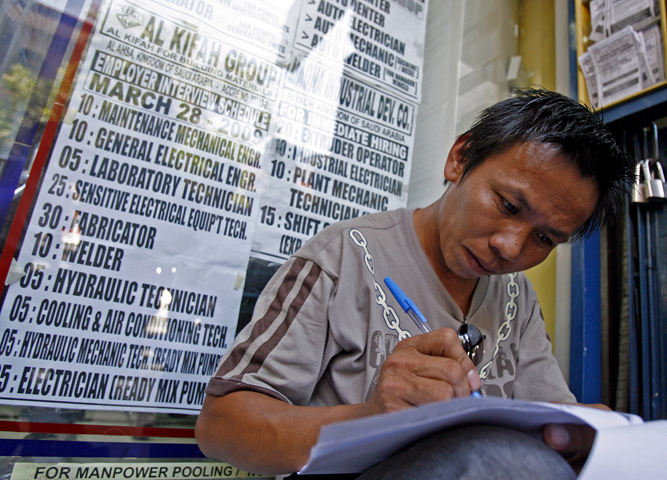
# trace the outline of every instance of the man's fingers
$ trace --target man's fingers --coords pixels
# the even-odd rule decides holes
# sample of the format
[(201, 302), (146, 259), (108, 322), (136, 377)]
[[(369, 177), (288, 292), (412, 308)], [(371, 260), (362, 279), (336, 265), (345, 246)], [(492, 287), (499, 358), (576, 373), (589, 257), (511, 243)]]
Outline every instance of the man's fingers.
[(563, 456), (577, 474), (581, 471), (591, 451), (595, 437), (595, 430), (591, 427), (587, 425), (569, 424), (552, 424), (544, 426), (543, 433), (543, 439), (545, 443)]
[[(380, 412), (398, 410), (409, 407), (437, 401), (448, 400), (456, 397), (469, 396), (470, 392), (465, 376), (459, 364), (450, 359), (431, 357), (430, 361), (411, 369), (402, 369), (397, 366), (403, 363), (401, 359), (388, 359), (385, 363), (376, 389), (373, 396), (375, 400), (371, 406), (373, 411)], [(414, 355), (424, 356), (415, 352)]]
[[(408, 371), (417, 377), (437, 380), (449, 383), (452, 387), (454, 397), (470, 395), (470, 390), (478, 390), (481, 385), (481, 381), (473, 363), (465, 352), (455, 331), (448, 328), (439, 330), (407, 339), (399, 343), (394, 352), (385, 363), (386, 370)], [(442, 399), (448, 399), (452, 396), (446, 395)]]
[(419, 378), (419, 380), (411, 383), (409, 387), (404, 391), (402, 400), (406, 402), (410, 406), (416, 406), (422, 404), (433, 402), (445, 399), (450, 399), (457, 396), (453, 386), (447, 382), (426, 378)]
[(545, 443), (552, 448), (565, 456), (582, 453), (586, 455), (590, 452), (595, 438), (595, 430), (591, 427), (587, 425), (569, 424), (551, 424), (545, 426), (543, 430), (543, 438)]
[(555, 401), (551, 403), (570, 405), (574, 405), (581, 406), (589, 408), (593, 408), (601, 410), (611, 411), (613, 410), (609, 407), (603, 404), (586, 404), (580, 403), (560, 402)]
[(478, 390), (481, 386), (481, 381), (473, 363), (463, 348), (456, 332), (449, 328), (443, 328), (427, 334), (416, 337), (415, 348), (421, 353), (425, 355), (450, 359), (458, 363), (465, 374), (468, 384), (469, 390)]
[(451, 329), (442, 329), (436, 331), (405, 339), (398, 344), (391, 355), (384, 362), (377, 385), (372, 397), (366, 405), (368, 412), (375, 413), (391, 411), (431, 402), (469, 396), (472, 390), (478, 390), (482, 384), (473, 363), (463, 349), (455, 331)]
[[(415, 369), (414, 373), (418, 380), (434, 380), (437, 384), (432, 387), (429, 381), (429, 387), (424, 387), (418, 384), (420, 390), (424, 391), (431, 389), (437, 400), (470, 395), (470, 388), (466, 372), (458, 361), (448, 358), (428, 356), (426, 361), (422, 362), (419, 367)], [(439, 389), (437, 383), (443, 384)]]
[(425, 355), (412, 348), (396, 349), (384, 363), (378, 386), (382, 392), (401, 397), (413, 405), (439, 400), (446, 400), (454, 397), (471, 395), (466, 373), (459, 362), (452, 359), (435, 356)]
[(478, 391), (481, 387), (481, 380), (477, 371), (473, 364), (473, 368), (467, 372), (467, 380), (471, 391)]

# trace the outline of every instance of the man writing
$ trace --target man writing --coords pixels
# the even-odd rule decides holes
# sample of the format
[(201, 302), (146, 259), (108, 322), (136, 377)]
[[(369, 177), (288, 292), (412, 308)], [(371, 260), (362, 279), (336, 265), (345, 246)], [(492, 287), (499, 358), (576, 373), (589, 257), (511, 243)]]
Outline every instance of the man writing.
[[(444, 172), (449, 185), (442, 197), (427, 208), (385, 212), (334, 224), (313, 238), (278, 271), (259, 298), (252, 321), (237, 337), (211, 381), (195, 433), (203, 452), (252, 472), (275, 474), (297, 471), (306, 462), (322, 425), (464, 396), (478, 389), (484, 395), (544, 401), (575, 402), (555, 362), (534, 291), (521, 271), (541, 263), (556, 245), (584, 237), (612, 218), (631, 188), (634, 168), (595, 115), (569, 98), (547, 91), (527, 90), (484, 111), (470, 130), (456, 140), (447, 157)], [(389, 275), (421, 309), (434, 331), (423, 336), (411, 320), (402, 313), (381, 280)], [(477, 370), (462, 348), (456, 333), (463, 321), (476, 326), (486, 337), (486, 351)], [(444, 439), (457, 436), (443, 431)]]

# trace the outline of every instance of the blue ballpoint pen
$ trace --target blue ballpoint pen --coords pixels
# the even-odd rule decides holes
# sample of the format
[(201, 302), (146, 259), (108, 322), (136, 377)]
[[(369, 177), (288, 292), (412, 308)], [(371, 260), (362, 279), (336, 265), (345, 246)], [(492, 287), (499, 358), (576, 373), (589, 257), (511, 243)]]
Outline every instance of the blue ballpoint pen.
[[(422, 333), (428, 333), (432, 331), (425, 317), (421, 312), (416, 305), (398, 286), (390, 277), (385, 277), (384, 282), (398, 302), (399, 304), (415, 323)], [(482, 398), (481, 394), (477, 391), (473, 391), (470, 395), (476, 398)]]

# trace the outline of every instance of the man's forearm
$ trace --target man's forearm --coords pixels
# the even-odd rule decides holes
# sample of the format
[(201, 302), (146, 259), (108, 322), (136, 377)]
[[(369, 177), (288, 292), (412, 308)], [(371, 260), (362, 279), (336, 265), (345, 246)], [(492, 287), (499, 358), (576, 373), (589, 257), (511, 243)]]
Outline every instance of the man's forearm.
[(345, 405), (330, 407), (304, 407), (294, 406), (260, 393), (249, 391), (238, 391), (223, 397), (207, 396), (196, 426), (197, 441), (203, 453), (210, 457), (216, 458), (249, 472), (273, 475), (297, 471), (305, 464), (309, 457), (310, 449), (316, 442), (321, 426), (333, 422), (359, 417), (362, 405)]
[(408, 338), (400, 342), (384, 363), (376, 387), (370, 400), (364, 403), (323, 407), (305, 407), (295, 406), (261, 393), (250, 391), (238, 391), (222, 397), (207, 396), (197, 423), (196, 433), (199, 446), (205, 455), (225, 461), (241, 469), (254, 473), (269, 474), (290, 473), (298, 470), (307, 462), (311, 448), (316, 442), (321, 426), (334, 422), (394, 411), (426, 403), (470, 396), (470, 391), (479, 389), (480, 381), (474, 366), (463, 349), (455, 331), (448, 329), (441, 329), (430, 333)]

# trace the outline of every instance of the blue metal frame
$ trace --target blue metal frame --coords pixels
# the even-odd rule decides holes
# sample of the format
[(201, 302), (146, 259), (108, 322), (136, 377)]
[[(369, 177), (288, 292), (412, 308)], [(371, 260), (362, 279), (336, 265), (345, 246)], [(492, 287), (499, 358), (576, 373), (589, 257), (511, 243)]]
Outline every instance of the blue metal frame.
[[(630, 368), (631, 372), (630, 411), (637, 414), (643, 409), (645, 418), (650, 418), (650, 410), (658, 408), (658, 398), (654, 395), (661, 390), (661, 358), (666, 357), (661, 347), (662, 342), (659, 321), (659, 294), (652, 285), (656, 273), (651, 265), (646, 241), (656, 242), (658, 235), (650, 232), (645, 215), (639, 210), (628, 222), (628, 241), (634, 243), (632, 226), (635, 222), (639, 255), (639, 275), (642, 280), (637, 286), (631, 267), (627, 280), (631, 293), (639, 286), (638, 296), (629, 295), (630, 320)], [(570, 388), (580, 401), (586, 403), (595, 403), (601, 400), (601, 335), (600, 244), (598, 235), (572, 249), (572, 277)], [(637, 96), (632, 99), (602, 110), (601, 117), (606, 125), (643, 114), (655, 113), (658, 106), (667, 104), (667, 88), (663, 87)], [(578, 85), (578, 70), (575, 7), (574, 0), (569, 0), (570, 52), (570, 90), (573, 97), (577, 99)], [(650, 349), (658, 353), (651, 363)]]
[(657, 393), (660, 401), (658, 407), (654, 413), (656, 419), (667, 419), (667, 320), (662, 312), (667, 312), (667, 295), (664, 294), (664, 285), (667, 285), (667, 262), (665, 256), (665, 250), (664, 246), (667, 245), (667, 236), (665, 230), (667, 225), (663, 219), (658, 218), (655, 224), (656, 229), (655, 234), (655, 245), (657, 246), (654, 261), (657, 277), (655, 294), (656, 298), (657, 322), (657, 332), (656, 336), (657, 344), (652, 347), (653, 351), (656, 356), (655, 363), (658, 369), (656, 373), (659, 379), (659, 383)]
[[(639, 382), (641, 377), (640, 372), (639, 343), (638, 326), (642, 320), (638, 318), (639, 306), (639, 299), (635, 297), (634, 293), (637, 289), (634, 272), (633, 261), (632, 263), (631, 253), (628, 262), (627, 280), (629, 288), (628, 308), (629, 314), (629, 358), (630, 378), (629, 393), (630, 413), (639, 414), (640, 406), (640, 400), (639, 396), (640, 392)], [(634, 223), (632, 220), (636, 206), (631, 206), (628, 210), (626, 222), (627, 233), (628, 251), (632, 252), (635, 247)]]
[(649, 330), (649, 313), (648, 272), (647, 229), (647, 220), (644, 209), (639, 207), (637, 217), (637, 237), (638, 257), (639, 279), (639, 303), (641, 315), (639, 319), (640, 323), (640, 359), (641, 369), (640, 373), (641, 377), (641, 403), (644, 412), (640, 411), (645, 419), (650, 419), (651, 394), (650, 381), (650, 349), (648, 348)]
[(25, 439), (0, 439), (0, 457), (37, 457), (92, 458), (115, 458), (120, 459), (129, 457), (138, 458), (178, 458), (189, 459), (206, 458), (196, 444), (190, 443), (186, 444), (170, 443), (154, 443), (98, 442)]
[[(600, 273), (600, 238), (598, 232), (583, 243), (572, 246), (571, 302), (570, 377), (570, 388), (580, 403), (599, 403), (601, 399), (601, 296)], [(574, 0), (568, 0), (568, 13), (570, 37), (570, 91), (573, 98), (578, 98), (576, 22)]]
[(570, 374), (570, 388), (580, 403), (601, 403), (601, 293), (600, 273), (600, 238), (598, 232), (584, 242), (572, 247), (571, 308)]
[(667, 88), (664, 87), (638, 96), (630, 101), (619, 104), (607, 109), (603, 109), (602, 116), (604, 123), (610, 123), (638, 113), (643, 112), (660, 104), (667, 102)]

